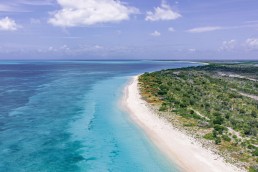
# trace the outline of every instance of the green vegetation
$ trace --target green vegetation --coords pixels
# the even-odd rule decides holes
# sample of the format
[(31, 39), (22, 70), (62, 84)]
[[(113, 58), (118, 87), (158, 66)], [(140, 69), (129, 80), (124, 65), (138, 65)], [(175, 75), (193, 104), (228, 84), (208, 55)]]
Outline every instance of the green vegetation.
[(215, 143), (220, 150), (228, 152), (233, 158), (249, 164), (250, 170), (253, 165), (258, 164), (258, 141), (257, 137), (258, 127), (258, 102), (257, 98), (258, 92), (258, 67), (252, 64), (212, 64), (204, 66), (165, 70), (157, 72), (143, 74), (139, 79), (142, 96), (148, 102), (155, 106), (158, 106), (159, 111), (164, 112), (169, 112), (169, 115), (177, 116), (184, 126), (197, 129), (198, 135), (202, 135), (204, 139), (210, 140)]

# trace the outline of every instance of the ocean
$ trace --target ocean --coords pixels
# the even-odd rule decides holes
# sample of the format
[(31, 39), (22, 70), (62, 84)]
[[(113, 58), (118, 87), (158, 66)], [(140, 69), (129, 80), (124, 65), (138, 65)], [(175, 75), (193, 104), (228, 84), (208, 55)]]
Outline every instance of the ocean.
[(146, 172), (167, 172), (165, 171), (176, 172), (180, 170), (162, 154), (135, 123), (131, 120), (129, 115), (118, 105), (123, 93), (123, 89), (133, 75), (157, 70), (201, 65), (197, 63), (158, 61), (8, 61), (1, 61), (0, 66), (0, 172), (103, 172)]

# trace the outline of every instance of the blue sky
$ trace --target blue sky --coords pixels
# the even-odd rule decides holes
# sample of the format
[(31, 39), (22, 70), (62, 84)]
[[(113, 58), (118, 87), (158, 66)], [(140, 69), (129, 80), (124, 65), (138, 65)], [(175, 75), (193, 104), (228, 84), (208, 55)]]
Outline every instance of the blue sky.
[(236, 60), (241, 59), (245, 60), (254, 59), (258, 60), (258, 0), (218, 0), (214, 1), (200, 0), (176, 0), (178, 1), (167, 0), (95, 0), (0, 0), (0, 59), (169, 59), (186, 60), (191, 59), (195, 60), (205, 59), (218, 60), (223, 59)]

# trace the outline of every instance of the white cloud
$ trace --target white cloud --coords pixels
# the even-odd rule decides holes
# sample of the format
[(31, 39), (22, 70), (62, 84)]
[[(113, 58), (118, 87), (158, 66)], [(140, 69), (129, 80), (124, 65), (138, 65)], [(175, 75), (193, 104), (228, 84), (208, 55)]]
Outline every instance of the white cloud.
[(157, 37), (161, 35), (161, 33), (157, 31), (153, 31), (155, 32), (151, 33), (151, 36), (153, 36)]
[(1, 2), (0, 0), (0, 12), (14, 12), (18, 13), (23, 12), (33, 12), (27, 7), (32, 6), (42, 6), (53, 5), (55, 4), (55, 0), (14, 0), (10, 1), (6, 0), (2, 0)]
[(103, 47), (99, 45), (95, 45), (94, 48), (97, 49), (103, 49)]
[(236, 47), (237, 41), (233, 39), (228, 41), (223, 41), (222, 45), (219, 49), (219, 51), (228, 51), (232, 50)]
[(15, 0), (15, 2), (9, 1), (2, 1), (4, 0), (0, 1), (0, 12), (13, 12), (17, 13), (26, 12), (32, 12), (26, 8), (25, 4), (21, 3), (19, 0)]
[(246, 40), (246, 44), (248, 48), (248, 49), (253, 50), (258, 50), (258, 38), (249, 38)]
[(194, 48), (190, 48), (192, 49), (188, 49), (188, 51), (192, 52), (196, 52), (196, 49)]
[(151, 21), (168, 20), (173, 20), (177, 19), (181, 17), (181, 16), (182, 15), (177, 12), (172, 10), (172, 8), (164, 1), (163, 0), (160, 7), (158, 7), (154, 8), (154, 12), (150, 11), (147, 12), (145, 20), (147, 21)]
[(13, 12), (14, 10), (11, 6), (4, 4), (0, 4), (0, 11), (3, 12)]
[(70, 51), (70, 48), (66, 45), (65, 44), (59, 48), (61, 49), (59, 50), (66, 51)]
[(173, 32), (176, 30), (172, 27), (170, 27), (169, 26), (168, 31)]
[(40, 6), (53, 5), (54, 4), (54, 0), (43, 0), (45, 1), (39, 0), (18, 0), (18, 3), (26, 5), (31, 5)]
[(5, 12), (3, 13), (8, 12), (28, 12), (30, 11), (26, 10), (23, 8), (18, 4), (14, 4), (6, 2), (4, 3), (0, 2), (0, 12)]
[(249, 38), (244, 41), (246, 42), (242, 42), (241, 44), (238, 44), (236, 40), (233, 39), (228, 41), (223, 41), (222, 46), (217, 50), (221, 51), (225, 51), (240, 50), (254, 51), (258, 50), (258, 38)]
[(56, 51), (56, 49), (54, 47), (50, 46), (49, 48), (48, 46), (48, 51)]
[(219, 30), (224, 29), (222, 27), (218, 26), (208, 26), (206, 27), (199, 27), (187, 30), (187, 32), (194, 33), (198, 33), (207, 32)]
[(53, 13), (53, 17), (49, 19), (49, 23), (55, 26), (70, 27), (80, 26), (85, 25), (92, 25), (100, 23), (117, 22), (124, 20), (128, 20), (131, 14), (135, 14), (138, 13), (138, 9), (129, 6), (124, 4), (119, 0), (113, 1), (115, 0), (72, 0), (74, 1), (68, 0), (57, 0), (58, 4), (60, 5), (62, 9)]
[(10, 17), (6, 17), (1, 19), (0, 20), (0, 30), (7, 31), (13, 31), (17, 30), (20, 26), (16, 24), (15, 20), (8, 18)]

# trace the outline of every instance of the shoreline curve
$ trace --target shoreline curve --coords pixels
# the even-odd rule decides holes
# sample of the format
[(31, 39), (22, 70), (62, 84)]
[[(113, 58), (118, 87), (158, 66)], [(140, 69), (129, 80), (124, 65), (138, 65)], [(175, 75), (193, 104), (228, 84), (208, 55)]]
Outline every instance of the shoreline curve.
[(138, 86), (138, 76), (134, 76), (125, 88), (123, 97), (121, 103), (122, 107), (127, 111), (131, 118), (144, 132), (150, 139), (153, 143), (168, 159), (179, 167), (182, 171), (189, 172), (244, 172), (244, 170), (238, 168), (230, 163), (226, 163), (222, 157), (214, 153), (210, 150), (203, 148), (199, 142), (171, 125), (168, 121), (163, 118), (159, 117), (150, 107), (147, 102), (142, 99), (140, 93)]

